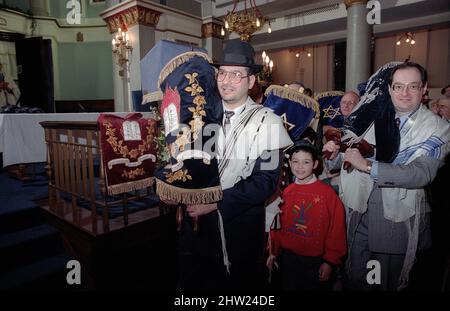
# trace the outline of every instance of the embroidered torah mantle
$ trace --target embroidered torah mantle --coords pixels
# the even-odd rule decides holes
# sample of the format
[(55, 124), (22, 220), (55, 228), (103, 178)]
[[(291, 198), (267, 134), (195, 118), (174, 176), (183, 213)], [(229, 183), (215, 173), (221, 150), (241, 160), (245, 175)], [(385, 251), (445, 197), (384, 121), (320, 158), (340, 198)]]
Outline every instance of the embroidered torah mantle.
[(165, 130), (165, 138), (170, 157), (166, 166), (160, 168), (155, 172), (156, 186), (156, 191), (160, 198), (184, 204), (206, 204), (222, 200), (222, 190), (220, 183), (217, 160), (213, 146), (215, 145), (217, 135), (214, 134), (220, 129), (219, 125), (222, 117), (222, 102), (216, 90), (215, 72), (207, 55), (200, 52), (187, 52), (176, 57), (162, 69), (159, 79), (159, 84), (164, 93), (163, 101), (160, 108)]
[(155, 137), (157, 134), (157, 122), (153, 119), (149, 119), (143, 118), (141, 113), (131, 113), (126, 116), (122, 117), (110, 114), (101, 114), (97, 120), (100, 132), (100, 144), (102, 152), (103, 164), (106, 180), (107, 191), (109, 195), (114, 195), (135, 190), (146, 188), (153, 184), (153, 177), (156, 161), (156, 146)]
[(303, 94), (293, 89), (277, 85), (270, 85), (265, 93), (266, 99), (264, 106), (269, 108), (276, 114), (281, 117), (286, 128), (292, 140), (297, 140), (309, 125), (316, 131), (320, 115), (319, 108), (319, 104), (314, 99)]

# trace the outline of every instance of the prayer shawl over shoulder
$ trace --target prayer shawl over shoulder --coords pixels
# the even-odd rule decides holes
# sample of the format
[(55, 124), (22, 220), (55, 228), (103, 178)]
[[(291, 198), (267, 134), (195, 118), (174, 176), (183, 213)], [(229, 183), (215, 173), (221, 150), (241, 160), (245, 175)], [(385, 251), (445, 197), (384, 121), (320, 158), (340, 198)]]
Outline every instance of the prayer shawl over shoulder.
[[(218, 152), (219, 156), (219, 171), (221, 179), (221, 184), (223, 189), (228, 189), (242, 179), (245, 179), (252, 174), (256, 159), (262, 156), (264, 151), (271, 151), (285, 148), (290, 146), (292, 142), (286, 130), (280, 117), (274, 114), (271, 110), (260, 105), (255, 104), (250, 98), (248, 98), (243, 111), (239, 114), (238, 119), (231, 129), (230, 133), (227, 137), (225, 144), (224, 143), (225, 138), (222, 132), (219, 135)], [(270, 167), (270, 162), (267, 169), (274, 169)]]
[[(450, 124), (437, 116), (422, 105), (406, 122), (401, 130), (400, 150), (393, 162), (394, 165), (406, 165), (421, 156), (428, 156), (436, 159), (443, 160), (450, 150)], [(384, 214), (385, 219), (398, 223), (403, 221), (407, 227), (409, 238), (404, 263), (400, 278), (400, 288), (406, 286), (409, 273), (414, 263), (419, 237), (419, 228), (420, 216), (425, 214), (425, 204), (420, 204), (426, 200), (424, 188), (413, 189), (399, 188), (381, 188)], [(373, 181), (369, 175), (355, 170), (349, 174), (342, 170), (341, 175), (342, 190), (341, 194), (342, 202), (350, 209), (364, 214), (367, 209), (367, 203), (373, 187)], [(412, 216), (416, 216), (412, 225), (408, 221)], [(374, 131), (370, 129), (366, 136), (372, 136)], [(372, 142), (374, 137), (367, 137), (368, 141)]]

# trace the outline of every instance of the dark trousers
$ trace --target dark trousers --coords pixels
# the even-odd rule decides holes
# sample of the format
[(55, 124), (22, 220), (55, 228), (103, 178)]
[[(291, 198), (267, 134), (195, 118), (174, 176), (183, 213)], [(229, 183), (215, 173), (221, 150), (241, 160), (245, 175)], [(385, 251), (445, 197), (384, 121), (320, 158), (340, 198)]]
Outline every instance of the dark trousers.
[(178, 273), (179, 277), (178, 288), (181, 290), (261, 290), (266, 289), (267, 284), (266, 280), (267, 274), (263, 256), (240, 256), (235, 252), (229, 252), (229, 259), (231, 263), (229, 274), (223, 262), (223, 255), (221, 242), (216, 219), (208, 223), (204, 222), (199, 224), (199, 231), (194, 232), (190, 217), (186, 216), (178, 240)]
[(319, 269), (324, 260), (320, 257), (304, 256), (298, 255), (286, 249), (282, 249), (280, 256), (281, 284), (283, 290), (315, 290), (313, 291), (322, 290), (331, 290), (331, 286), (330, 281), (323, 282), (319, 281)]
[[(345, 287), (347, 290), (364, 291), (373, 290), (396, 291), (399, 285), (399, 279), (405, 257), (405, 254), (392, 254), (373, 252), (369, 250), (367, 219), (367, 213), (362, 216), (361, 220), (357, 225), (356, 231), (348, 236), (349, 246), (349, 252), (346, 264), (346, 276)], [(367, 267), (367, 263), (372, 260), (377, 260), (380, 265), (380, 284), (369, 284), (367, 278), (369, 273), (371, 273), (372, 266)]]

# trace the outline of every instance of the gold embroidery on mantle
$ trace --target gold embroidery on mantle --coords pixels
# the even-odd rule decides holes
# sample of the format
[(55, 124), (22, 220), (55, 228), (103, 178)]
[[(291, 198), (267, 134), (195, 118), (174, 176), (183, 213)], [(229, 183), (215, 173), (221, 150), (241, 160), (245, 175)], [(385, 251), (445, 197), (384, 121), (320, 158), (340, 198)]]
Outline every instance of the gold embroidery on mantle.
[[(191, 74), (185, 74), (185, 78), (189, 80), (189, 85), (183, 90), (189, 93), (194, 97), (193, 101), (194, 107), (189, 107), (188, 110), (192, 112), (193, 118), (189, 123), (190, 127), (190, 131), (185, 127), (182, 128), (174, 143), (169, 145), (170, 154), (173, 156), (185, 150), (185, 146), (197, 140), (204, 124), (203, 117), (207, 115), (204, 109), (206, 102), (205, 97), (201, 94), (205, 91), (199, 84), (197, 78), (199, 74), (195, 72)], [(177, 172), (165, 173), (167, 183), (173, 183), (174, 181), (181, 180), (184, 182), (193, 178), (188, 173), (187, 169), (183, 171), (180, 168)]]
[(199, 84), (197, 78), (199, 74), (195, 72), (191, 74), (185, 74), (185, 76), (189, 81), (190, 86), (186, 87), (184, 90), (191, 93), (191, 96), (195, 96), (192, 102), (195, 104), (195, 108), (193, 107), (187, 108), (193, 115), (193, 119), (189, 123), (191, 130), (193, 141), (197, 140), (202, 127), (205, 123), (202, 120), (203, 116), (206, 116), (206, 112), (204, 110), (204, 105), (207, 103), (203, 95), (201, 95), (204, 91), (202, 87)]
[(185, 170), (179, 170), (175, 172), (168, 173), (164, 173), (166, 178), (167, 183), (171, 183), (177, 180), (181, 180), (184, 182), (188, 180), (192, 180), (192, 177), (188, 174), (188, 170), (187, 169)]
[(145, 175), (145, 172), (143, 168), (136, 168), (138, 169), (131, 170), (127, 172), (126, 170), (123, 171), (122, 176), (122, 177), (126, 177), (128, 179), (134, 179), (139, 176)]
[(107, 141), (110, 145), (116, 154), (118, 154), (124, 157), (129, 157), (132, 159), (136, 159), (141, 156), (146, 152), (150, 150), (154, 138), (154, 134), (153, 130), (150, 125), (150, 120), (148, 120), (149, 126), (146, 127), (148, 134), (145, 140), (143, 140), (143, 144), (140, 144), (137, 149), (128, 150), (128, 146), (123, 145), (123, 140), (119, 140), (115, 133), (116, 129), (112, 127), (111, 122), (105, 120), (103, 124), (106, 128), (106, 134), (108, 137)]

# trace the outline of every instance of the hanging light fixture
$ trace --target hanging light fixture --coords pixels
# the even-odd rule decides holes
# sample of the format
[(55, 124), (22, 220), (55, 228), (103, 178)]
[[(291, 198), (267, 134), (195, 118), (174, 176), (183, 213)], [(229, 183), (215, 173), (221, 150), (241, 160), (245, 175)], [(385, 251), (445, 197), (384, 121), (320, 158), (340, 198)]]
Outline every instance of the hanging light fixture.
[[(244, 4), (244, 10), (236, 13), (236, 7), (240, 0), (234, 0), (233, 10), (225, 16), (224, 21), (225, 30), (239, 34), (241, 41), (249, 41), (252, 34), (262, 28), (267, 20), (267, 18), (263, 16), (256, 6), (255, 0), (243, 0)], [(269, 26), (269, 34), (271, 31), (270, 24)]]
[(302, 49), (294, 49), (290, 51), (295, 53), (295, 57), (298, 58), (300, 57), (302, 53), (304, 53), (308, 56), (306, 57), (311, 57), (312, 55), (312, 53), (304, 48), (300, 48)]
[(269, 56), (264, 50), (261, 55), (262, 59), (263, 71), (266, 73), (271, 73), (273, 69), (274, 65), (274, 63), (272, 59), (271, 60)]
[(414, 40), (414, 36), (411, 32), (407, 32), (400, 36), (396, 43), (397, 46), (401, 45), (401, 42), (404, 37), (405, 41), (405, 42), (411, 44), (409, 45), (413, 45), (417, 42)]

